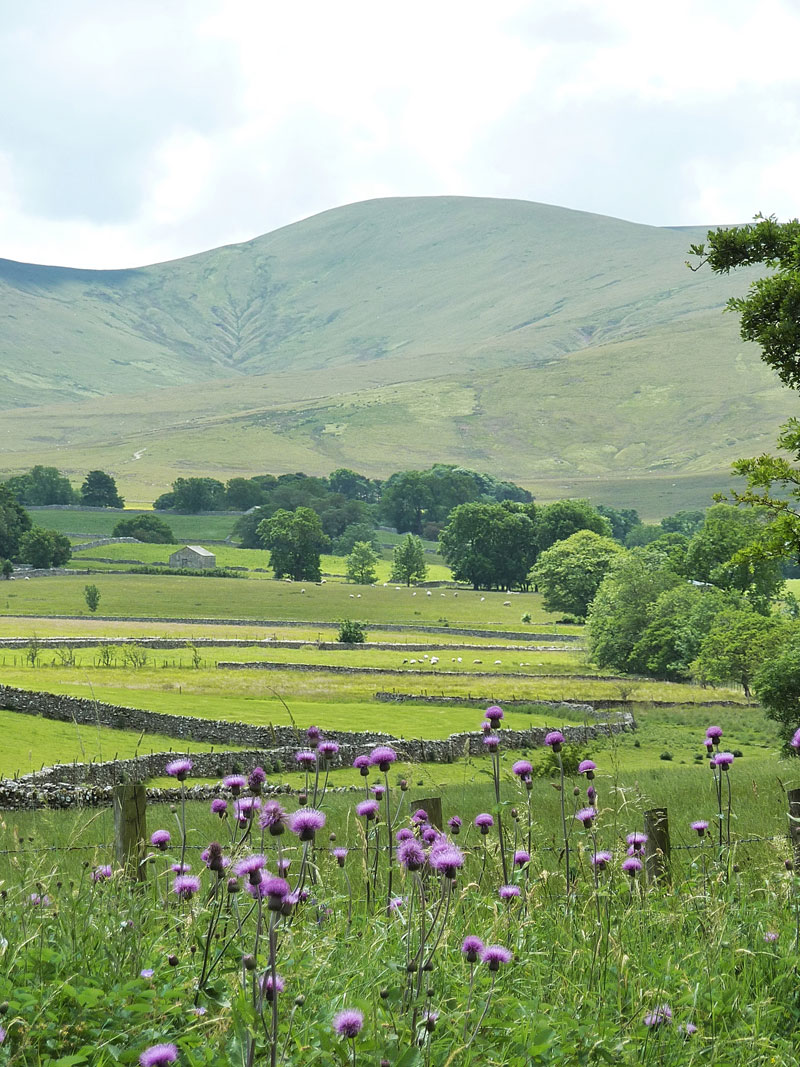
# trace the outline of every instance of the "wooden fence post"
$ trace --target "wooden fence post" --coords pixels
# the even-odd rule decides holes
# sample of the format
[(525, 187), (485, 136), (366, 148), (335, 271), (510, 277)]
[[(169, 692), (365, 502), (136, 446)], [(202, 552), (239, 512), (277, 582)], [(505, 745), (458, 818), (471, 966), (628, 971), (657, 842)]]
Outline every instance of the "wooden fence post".
[(425, 811), (431, 824), (441, 831), (443, 826), (442, 802), (441, 797), (435, 797), (417, 800), (414, 805), (415, 810), (420, 808)]
[(645, 867), (648, 880), (653, 883), (665, 882), (669, 880), (669, 868), (671, 852), (668, 817), (668, 812), (666, 808), (656, 808), (644, 812), (644, 829), (647, 839), (645, 846)]
[(147, 876), (145, 859), (147, 834), (146, 825), (146, 792), (144, 783), (124, 783), (115, 786), (113, 790), (113, 804), (116, 860), (124, 869), (127, 876), (136, 881), (145, 881)]
[(800, 789), (793, 789), (788, 791), (787, 796), (788, 800), (789, 832), (793, 850), (793, 858), (795, 875), (800, 875)]

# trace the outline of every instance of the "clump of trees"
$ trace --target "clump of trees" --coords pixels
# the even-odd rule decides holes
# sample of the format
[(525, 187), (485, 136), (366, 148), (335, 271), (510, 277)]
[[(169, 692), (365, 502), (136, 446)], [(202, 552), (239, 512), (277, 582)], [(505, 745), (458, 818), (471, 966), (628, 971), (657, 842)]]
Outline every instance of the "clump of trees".
[(175, 543), (175, 538), (171, 527), (158, 516), (149, 514), (141, 514), (130, 518), (121, 520), (115, 525), (112, 531), (112, 537), (132, 537), (146, 543), (170, 544)]
[(321, 553), (330, 548), (330, 541), (324, 532), (318, 515), (311, 508), (299, 507), (293, 512), (281, 509), (270, 518), (261, 521), (258, 531), (262, 545), (270, 551), (270, 562), (276, 578), (290, 577), (294, 580), (317, 581), (321, 580)]
[(423, 581), (427, 575), (427, 563), (425, 559), (425, 551), (421, 538), (413, 534), (409, 533), (394, 550), (390, 581), (410, 585), (412, 581)]

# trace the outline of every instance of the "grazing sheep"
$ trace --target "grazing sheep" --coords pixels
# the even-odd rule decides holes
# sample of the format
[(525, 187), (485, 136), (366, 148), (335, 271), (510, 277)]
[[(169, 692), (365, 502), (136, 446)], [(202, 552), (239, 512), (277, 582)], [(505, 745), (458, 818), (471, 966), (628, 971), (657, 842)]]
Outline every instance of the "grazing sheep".
[(460, 657), (457, 657), (457, 662), (460, 663), (462, 662), (462, 657), (458, 656)]
[(431, 665), (435, 665), (439, 662), (439, 658), (434, 656), (430, 658), (430, 661)]
[(357, 597), (355, 598), (361, 598), (361, 594), (357, 594)]
[(486, 598), (483, 595), (480, 599), (480, 601), (481, 603), (485, 601)]
[(306, 591), (305, 588), (301, 588), (301, 594), (305, 594)]
[(473, 662), (473, 664), (482, 664), (482, 660), (480, 659), (474, 659)]
[(503, 606), (511, 606), (511, 602), (509, 601), (505, 601), (503, 604)]
[(353, 594), (349, 594), (350, 599), (351, 598), (355, 598), (355, 595)]
[(431, 596), (432, 594), (430, 590), (429, 590), (425, 592), (427, 596)]
[(418, 660), (414, 659), (410, 659), (409, 663), (412, 664), (416, 664)]

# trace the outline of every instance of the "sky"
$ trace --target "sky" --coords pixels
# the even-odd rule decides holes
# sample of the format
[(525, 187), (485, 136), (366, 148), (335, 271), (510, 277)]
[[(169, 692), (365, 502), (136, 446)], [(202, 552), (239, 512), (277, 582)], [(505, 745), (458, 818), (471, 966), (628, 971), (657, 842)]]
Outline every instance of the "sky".
[(758, 212), (796, 218), (800, 169), (800, 0), (673, 0), (647, 4), (639, 0), (403, 0), (282, 0), (0, 0), (0, 258), (80, 267), (117, 268), (167, 260), (254, 237), (336, 206), (377, 197), (454, 195), (527, 199), (658, 226), (746, 223)]

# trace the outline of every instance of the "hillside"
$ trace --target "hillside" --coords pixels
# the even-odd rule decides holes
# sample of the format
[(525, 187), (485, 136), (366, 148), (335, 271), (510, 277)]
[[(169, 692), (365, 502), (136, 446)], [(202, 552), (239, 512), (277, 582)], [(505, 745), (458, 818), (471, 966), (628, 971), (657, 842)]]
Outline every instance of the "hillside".
[(440, 459), (476, 466), (538, 488), (638, 480), (686, 479), (694, 485), (720, 478), (733, 457), (767, 448), (780, 421), (797, 410), (793, 394), (779, 388), (752, 348), (739, 341), (735, 318), (720, 313), (728, 296), (743, 292), (748, 279), (686, 270), (686, 249), (704, 230), (656, 228), (528, 202), (445, 197), (379, 200), (338, 208), (248, 242), (164, 264), (131, 270), (97, 272), (0, 262), (0, 406), (3, 410), (3, 468), (11, 472), (45, 460), (77, 474), (92, 465), (114, 470), (128, 498), (150, 500), (179, 473), (231, 474), (302, 469), (320, 473), (344, 464), (375, 475)]

